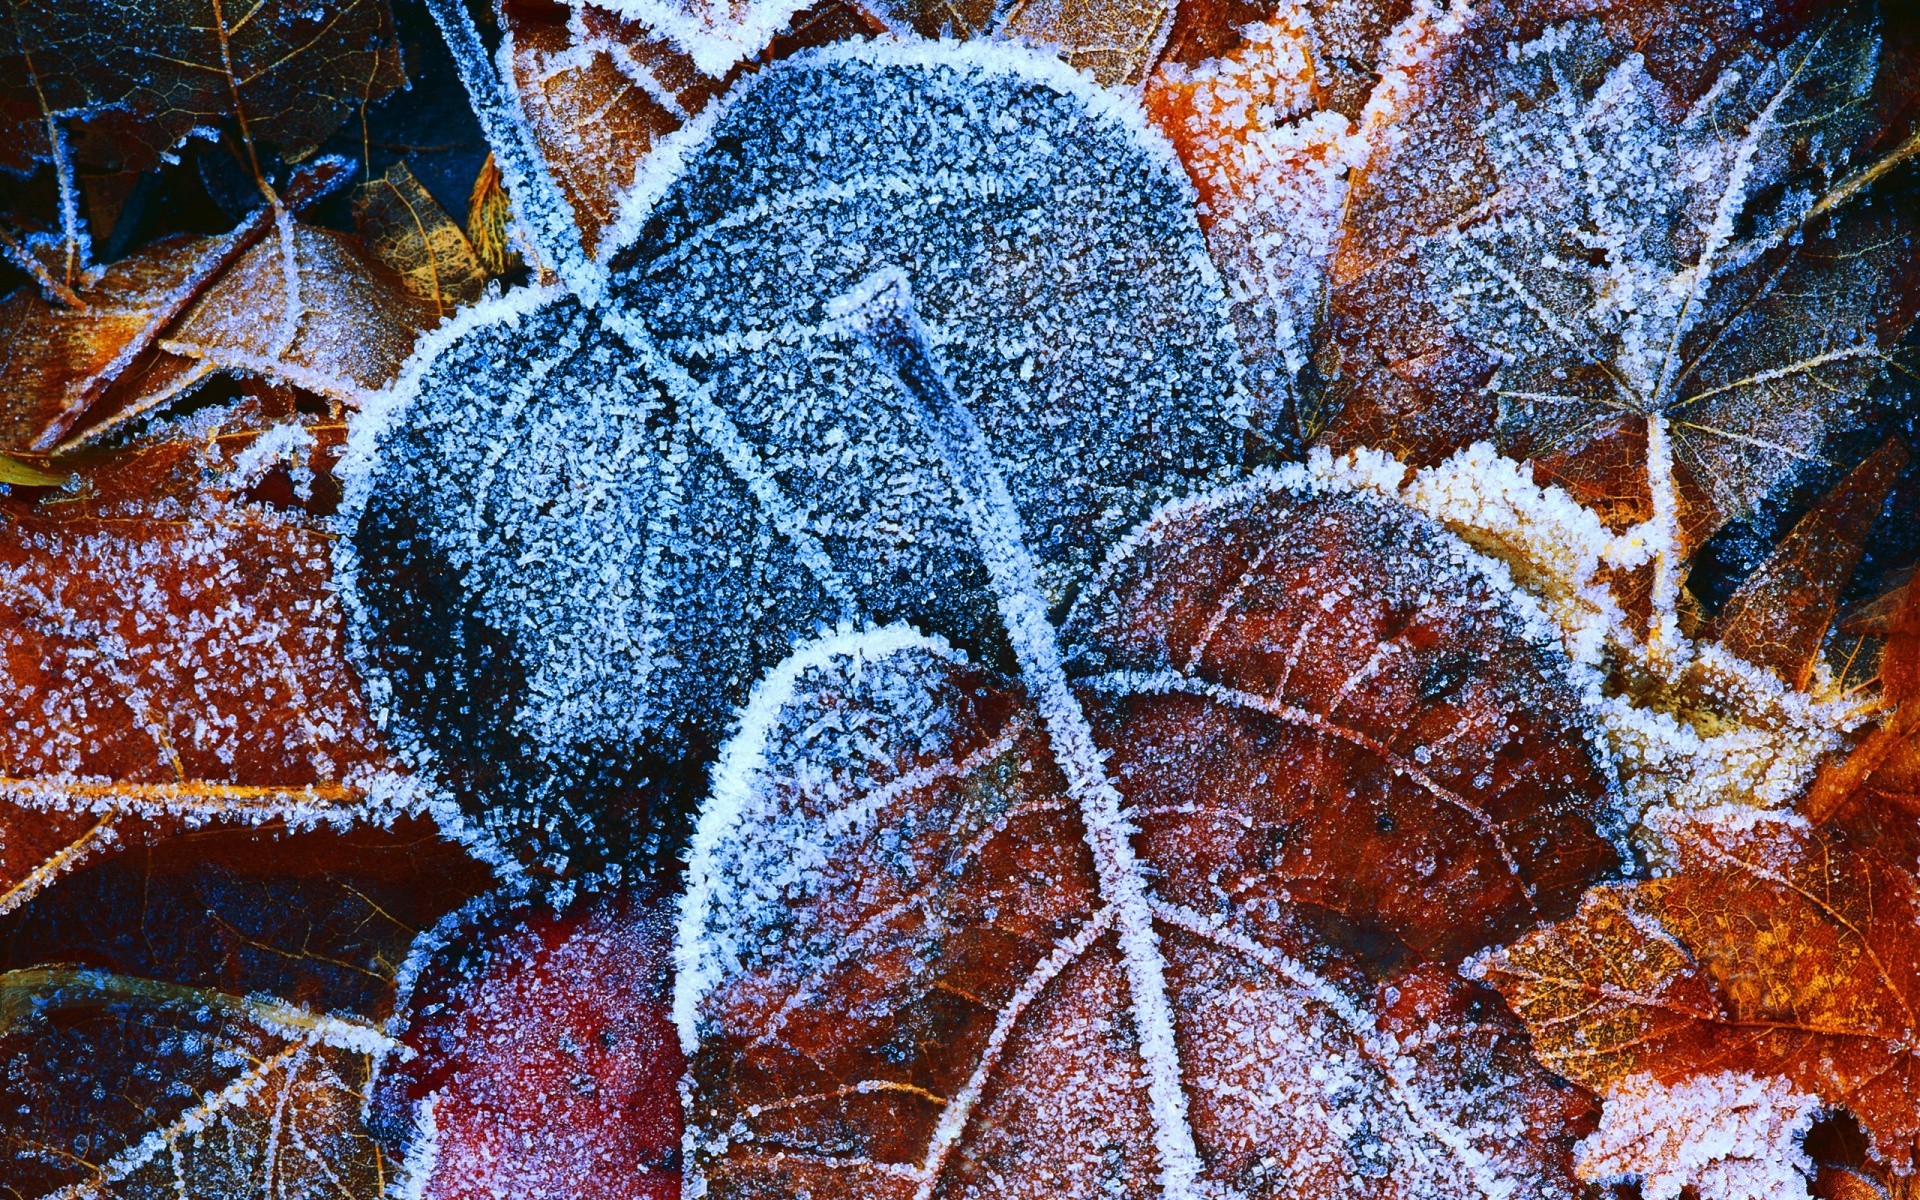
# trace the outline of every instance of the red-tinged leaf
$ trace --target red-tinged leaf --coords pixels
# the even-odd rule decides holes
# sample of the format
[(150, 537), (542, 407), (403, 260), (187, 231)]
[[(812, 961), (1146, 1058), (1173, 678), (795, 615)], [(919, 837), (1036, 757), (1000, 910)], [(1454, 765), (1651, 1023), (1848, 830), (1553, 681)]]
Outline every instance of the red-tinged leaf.
[(414, 1053), (390, 1067), (374, 1097), (374, 1110), (421, 1200), (673, 1200), (681, 1195), (678, 1165), (682, 1132), (679, 1090), (684, 1064), (669, 1014), (671, 933), (665, 903), (627, 892), (591, 897), (560, 913), (507, 908), (463, 924), (435, 951), (412, 988), (400, 1038)]
[(287, 424), (267, 433), (162, 444), (84, 469), (78, 494), (50, 493), (36, 503), (10, 502), (0, 533), (0, 665), (16, 718), (0, 728), (6, 792), (19, 801), (107, 809), (128, 804), (210, 810), (356, 804), (374, 781), (393, 769), (344, 655), (341, 613), (329, 583), (331, 539), (302, 511), (237, 500), (238, 493), (272, 489), (278, 474), (291, 500), (310, 495), (342, 432), (339, 427)]
[(1704, 634), (1743, 658), (1774, 671), (1800, 690), (1806, 689), (1842, 592), (1859, 561), (1867, 537), (1896, 478), (1910, 457), (1904, 444), (1891, 439), (1856, 468), (1780, 542), (1773, 552), (1736, 590)]
[[(724, 755), (693, 848), (676, 1008), (691, 1054), (693, 1184), (714, 1196), (1153, 1195), (1169, 1165), (1162, 1148), (1190, 1136), (1204, 1180), (1249, 1196), (1339, 1196), (1363, 1179), (1371, 1194), (1448, 1196), (1521, 1184), (1537, 1195), (1572, 1195), (1571, 1146), (1592, 1113), (1587, 1097), (1531, 1065), (1517, 1028), (1491, 995), (1452, 974), (1460, 955), (1571, 905), (1617, 858), (1600, 829), (1609, 795), (1562, 660), (1511, 610), (1499, 575), (1435, 527), (1382, 504), (1269, 479), (1164, 513), (1125, 549), (1068, 627), (1071, 660), (1133, 837), (1173, 1019), (1169, 1030), (1142, 1023), (1115, 900), (1088, 847), (1100, 836), (1069, 797), (1039, 716), (1016, 686), (899, 626), (807, 647), (762, 684)], [(1148, 1079), (1173, 1055), (1185, 1111), (1148, 1099)]]

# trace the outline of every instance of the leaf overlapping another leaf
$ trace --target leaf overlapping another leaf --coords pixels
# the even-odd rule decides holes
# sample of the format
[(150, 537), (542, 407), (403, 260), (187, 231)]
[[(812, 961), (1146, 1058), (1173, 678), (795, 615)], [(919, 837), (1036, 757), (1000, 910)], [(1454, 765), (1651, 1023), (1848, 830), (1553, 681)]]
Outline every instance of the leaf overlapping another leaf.
[[(1368, 500), (1315, 492), (1300, 479), (1258, 482), (1164, 512), (1113, 567), (1067, 629), (1082, 689), (1148, 875), (1193, 1136), (1208, 1182), (1245, 1195), (1495, 1195), (1523, 1180), (1540, 1195), (1573, 1194), (1567, 1158), (1587, 1101), (1535, 1067), (1503, 1010), (1448, 969), (1463, 952), (1572, 906), (1581, 888), (1618, 862), (1601, 830), (1608, 791), (1560, 661), (1505, 605), (1498, 579), (1437, 529)], [(714, 1195), (1148, 1195), (1157, 1192), (1154, 1125), (1123, 967), (1080, 818), (1022, 690), (937, 642), (898, 627), (829, 639), (803, 650), (762, 684), (723, 756), (691, 859), (676, 1010), (690, 1054), (693, 1183)], [(1505, 746), (1483, 762), (1469, 736), (1497, 729)]]
[(202, 829), (87, 867), (28, 907), (0, 918), (0, 1074), (11, 1102), (0, 1115), (0, 1169), (16, 1195), (126, 1199), (191, 1195), (314, 1195), (377, 1193), (393, 1171), (361, 1120), (374, 1062), (393, 1047), (377, 1023), (392, 1003), (392, 981), (416, 933), (483, 887), (486, 871), (420, 821), (390, 829), (291, 832), (283, 826)]
[(1685, 832), (1680, 870), (1665, 878), (1593, 891), (1573, 918), (1545, 928), (1479, 960), (1474, 972), (1502, 992), (1529, 1027), (1542, 1062), (1604, 1094), (1639, 1076), (1667, 1086), (1718, 1070), (1782, 1079), (1793, 1088), (1852, 1114), (1871, 1137), (1875, 1157), (1903, 1172), (1912, 1170), (1920, 1125), (1912, 1100), (1920, 1081), (1915, 1014), (1920, 963), (1914, 932), (1920, 895), (1913, 868), (1916, 841), (1911, 810), (1876, 816), (1869, 807), (1840, 823), (1810, 829), (1794, 818), (1764, 817), (1700, 824)]
[(154, 166), (195, 129), (226, 119), (238, 120), (246, 138), (277, 146), (293, 161), (310, 154), (354, 108), (383, 97), (406, 82), (387, 0), (268, 0), (246, 5), (223, 5), (217, 0), (151, 0), (103, 5), (83, 0), (10, 0), (0, 35), (0, 167), (17, 172), (73, 156), (88, 164), (135, 172)]
[(601, 317), (556, 294), (526, 293), (437, 337), (371, 442), (349, 572), (363, 654), (411, 754), (431, 756), (454, 792), (538, 841), (540, 821), (506, 809), (560, 812), (617, 838), (645, 797), (682, 790), (750, 686), (799, 635), (852, 615), (920, 621), (990, 655), (1002, 652), (993, 602), (953, 490), (884, 371), (825, 306), (880, 267), (906, 267), (940, 355), (1003, 463), (1055, 607), (1071, 599), (1100, 552), (1158, 500), (1237, 465), (1247, 452), (1245, 402), (1229, 320), (1176, 164), (1139, 121), (1056, 65), (1007, 49), (858, 47), (790, 58), (753, 76), (719, 114), (673, 147), (682, 171), (651, 203)]
[[(1794, 475), (1835, 433), (1869, 422), (1868, 386), (1881, 370), (1879, 350), (1912, 317), (1913, 294), (1903, 263), (1910, 213), (1858, 201), (1822, 210), (1819, 195), (1839, 183), (1868, 125), (1878, 46), (1870, 10), (1837, 13), (1777, 52), (1757, 48), (1696, 102), (1662, 81), (1625, 38), (1600, 21), (1553, 26), (1526, 44), (1512, 43), (1500, 9), (1488, 9), (1422, 69), (1425, 103), (1364, 168), (1334, 265), (1329, 388), (1343, 408), (1327, 436), (1338, 446), (1371, 442), (1429, 460), (1497, 429), (1503, 449), (1582, 490), (1611, 498), (1607, 515), (1622, 524), (1649, 519), (1677, 482), (1680, 555)], [(1672, 444), (1670, 473), (1641, 444), (1649, 419)]]

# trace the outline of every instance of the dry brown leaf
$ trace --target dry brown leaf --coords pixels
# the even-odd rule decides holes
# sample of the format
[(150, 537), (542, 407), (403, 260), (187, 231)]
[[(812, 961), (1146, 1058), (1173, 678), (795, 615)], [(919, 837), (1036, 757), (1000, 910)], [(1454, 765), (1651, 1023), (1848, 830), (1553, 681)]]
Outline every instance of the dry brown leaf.
[(264, 0), (248, 5), (224, 5), (217, 0), (133, 0), (105, 5), (85, 0), (8, 0), (0, 29), (0, 167), (21, 172), (68, 155), (54, 150), (54, 138), (68, 143), (79, 164), (119, 171), (142, 171), (154, 166), (196, 128), (236, 120), (250, 152), (256, 140), (277, 146), (291, 162), (308, 155), (357, 107), (386, 96), (406, 82), (387, 0)]
[(33, 715), (0, 728), (0, 788), (8, 799), (38, 807), (77, 807), (92, 810), (273, 811), (295, 803), (337, 808), (357, 804), (378, 774), (392, 769), (343, 652), (341, 616), (329, 586), (331, 539), (304, 513), (240, 500), (241, 495), (283, 489), (288, 501), (311, 495), (341, 442), (341, 427), (288, 424), (205, 442), (170, 442), (83, 468), (77, 494), (52, 493), (33, 503), (11, 498), (0, 531), (0, 667), (14, 711)]
[(1876, 1158), (1905, 1172), (1913, 1168), (1920, 1125), (1920, 936), (1920, 888), (1913, 869), (1920, 838), (1914, 812), (1854, 804), (1842, 819), (1817, 828), (1773, 818), (1678, 828), (1679, 870), (1669, 877), (1591, 891), (1577, 914), (1481, 959), (1474, 973), (1501, 991), (1532, 1031), (1536, 1052), (1547, 1066), (1603, 1094), (1673, 1087), (1728, 1072), (1774, 1081), (1852, 1115), (1871, 1136)]
[(54, 447), (123, 370), (147, 348), (165, 323), (176, 316), (209, 279), (234, 259), (245, 242), (242, 233), (257, 237), (272, 224), (268, 218), (216, 239), (177, 235), (163, 239), (106, 268), (98, 282), (86, 290), (85, 307), (76, 310), (50, 303), (33, 289), (21, 289), (0, 304), (0, 371), (9, 380), (10, 402), (0, 409), (0, 444), (17, 450), (43, 451)]
[(404, 162), (395, 162), (381, 179), (364, 184), (355, 196), (354, 227), (369, 254), (398, 275), (412, 294), (435, 305), (436, 314), (443, 317), (480, 297), (488, 276), (467, 236), (418, 181)]
[(509, 230), (512, 220), (511, 204), (504, 189), (502, 175), (490, 151), (477, 174), (470, 194), (465, 230), (466, 236), (482, 268), (489, 277), (498, 277), (515, 268), (519, 261), (518, 252), (510, 245)]
[(367, 1085), (389, 1042), (377, 1023), (393, 1008), (394, 979), (418, 933), (486, 887), (489, 872), (420, 821), (400, 821), (391, 828), (292, 831), (282, 826), (200, 829), (164, 839), (81, 870), (28, 906), (0, 918), (0, 1086), (12, 1101), (0, 1115), (0, 1174), (13, 1195), (132, 1200), (190, 1195), (377, 1195), (393, 1171), (362, 1123)]
[[(0, 303), (0, 372), (18, 389), (0, 409), (0, 446), (35, 452), (59, 450), (90, 435), (73, 433), (104, 410), (142, 412), (176, 395), (201, 377), (194, 367), (157, 348), (155, 342), (237, 261), (276, 229), (274, 208), (262, 205), (229, 233), (215, 237), (168, 236), (103, 269), (75, 295), (77, 309), (23, 288)], [(339, 159), (323, 159), (296, 173), (280, 202), (293, 212), (330, 192), (346, 179), (350, 169)]]
[(549, 170), (572, 209), (584, 250), (591, 256), (600, 250), (603, 233), (618, 219), (621, 202), (652, 146), (700, 111), (720, 91), (720, 83), (704, 75), (672, 43), (641, 25), (587, 4), (569, 8), (540, 0), (506, 0), (500, 11), (516, 93)]
[(1896, 478), (1910, 457), (1904, 444), (1891, 439), (1858, 466), (1780, 542), (1771, 555), (1742, 582), (1704, 634), (1750, 662), (1769, 668), (1800, 690), (1806, 690), (1842, 593), (1861, 557), (1867, 537)]
[[(1617, 859), (1594, 825), (1607, 792), (1555, 659), (1502, 607), (1489, 575), (1437, 528), (1376, 502), (1265, 481), (1167, 511), (1122, 554), (1068, 630), (1072, 665), (1124, 810), (1163, 964), (1172, 1028), (1153, 1027), (1117, 933), (1125, 900), (1094, 861), (1102, 834), (1069, 796), (1039, 715), (1017, 687), (900, 626), (805, 649), (762, 685), (720, 767), (695, 846), (682, 942), (681, 1021), (693, 1035), (690, 1185), (716, 1196), (1150, 1196), (1189, 1136), (1202, 1181), (1247, 1196), (1344, 1196), (1357, 1180), (1374, 1196), (1451, 1196), (1521, 1184), (1534, 1196), (1573, 1195), (1569, 1150), (1590, 1111), (1587, 1098), (1530, 1065), (1510, 1017), (1451, 970), (1465, 952), (1561, 911)], [(1157, 1058), (1176, 1054), (1184, 1112), (1151, 1097)]]

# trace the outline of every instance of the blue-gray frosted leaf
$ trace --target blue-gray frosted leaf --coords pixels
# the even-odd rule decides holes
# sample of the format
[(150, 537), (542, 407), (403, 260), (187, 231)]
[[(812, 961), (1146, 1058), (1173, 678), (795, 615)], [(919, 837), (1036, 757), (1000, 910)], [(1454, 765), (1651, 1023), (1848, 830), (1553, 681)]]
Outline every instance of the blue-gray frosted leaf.
[(694, 790), (736, 704), (797, 637), (843, 619), (908, 620), (993, 659), (1005, 648), (960, 504), (886, 370), (825, 309), (857, 282), (886, 266), (905, 270), (936, 357), (998, 456), (1055, 607), (1064, 607), (1106, 547), (1158, 501), (1239, 468), (1250, 445), (1237, 349), (1178, 164), (1132, 113), (1054, 63), (1002, 48), (859, 46), (787, 60), (754, 77), (675, 150), (681, 171), (660, 190), (597, 313), (555, 293), (505, 301), (442, 336), (362, 446), (347, 567), (359, 657), (401, 750), (518, 845), (551, 859), (588, 842), (626, 857), (652, 823), (638, 810)]

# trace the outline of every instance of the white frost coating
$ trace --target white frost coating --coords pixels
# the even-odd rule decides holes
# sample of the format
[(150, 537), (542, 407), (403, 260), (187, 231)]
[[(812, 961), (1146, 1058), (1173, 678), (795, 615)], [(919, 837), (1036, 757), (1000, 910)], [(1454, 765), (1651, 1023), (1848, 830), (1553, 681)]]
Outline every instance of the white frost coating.
[(1676, 1200), (1689, 1185), (1702, 1200), (1807, 1200), (1813, 1167), (1802, 1141), (1822, 1107), (1818, 1098), (1795, 1091), (1785, 1080), (1725, 1070), (1665, 1086), (1649, 1075), (1632, 1076), (1617, 1083), (1604, 1098), (1600, 1128), (1576, 1146), (1576, 1165), (1583, 1179), (1601, 1183), (1639, 1181), (1644, 1200)]
[(857, 631), (848, 625), (803, 647), (755, 686), (712, 772), (709, 791), (689, 846), (683, 894), (680, 899), (674, 954), (673, 1016), (684, 1051), (690, 1058), (699, 1048), (697, 1007), (719, 976), (724, 961), (738, 961), (737, 951), (725, 945), (715, 945), (707, 929), (714, 912), (715, 892), (728, 878), (718, 865), (717, 849), (737, 832), (755, 794), (752, 782), (766, 772), (772, 732), (803, 678), (844, 658), (856, 664), (875, 663), (901, 651), (918, 650), (957, 664), (965, 659), (940, 639), (927, 637), (909, 626), (900, 624)]
[(1104, 900), (1114, 909), (1114, 924), (1127, 975), (1134, 1025), (1146, 1071), (1163, 1192), (1171, 1200), (1184, 1200), (1198, 1189), (1202, 1168), (1188, 1119), (1171, 1006), (1143, 870), (1136, 857), (1120, 794), (1110, 781), (1086, 716), (1067, 681), (1057, 638), (1018, 512), (996, 460), (972, 414), (954, 395), (938, 365), (928, 356), (904, 273), (895, 271), (873, 276), (827, 308), (829, 317), (854, 323), (918, 408), (924, 430), (954, 482), (994, 590), (1001, 618), (1031, 702), (1040, 712), (1057, 765), (1065, 775), (1068, 795), (1078, 805)]
[[(441, 32), (503, 177), (514, 211), (540, 259), (559, 272), (572, 291), (590, 305), (597, 302), (607, 283), (606, 268), (585, 255), (573, 209), (551, 176), (514, 89), (505, 81), (511, 79), (510, 63), (491, 63), (467, 9), (462, 0), (429, 0), (428, 6)], [(501, 52), (507, 55), (511, 42), (503, 40)]]
[[(1128, 93), (1101, 87), (1054, 55), (1011, 42), (931, 40), (886, 35), (869, 40), (849, 40), (809, 49), (781, 60), (780, 68), (792, 71), (852, 62), (878, 68), (900, 67), (952, 69), (977, 86), (1009, 81), (1040, 84), (1062, 96), (1074, 99), (1095, 122), (1120, 132), (1155, 165), (1165, 180), (1180, 188), (1189, 208), (1198, 200), (1184, 166), (1165, 134), (1148, 122), (1137, 100)], [(620, 217), (604, 232), (602, 258), (611, 259), (632, 244), (668, 189), (682, 177), (688, 163), (711, 143), (714, 129), (774, 76), (765, 70), (749, 74), (689, 121), (655, 144), (638, 170), (633, 186), (622, 195)], [(1207, 277), (1217, 281), (1217, 272), (1204, 252), (1196, 257)]]
[(737, 63), (760, 54), (774, 37), (787, 30), (793, 16), (808, 7), (807, 0), (592, 0), (598, 6), (640, 22), (671, 39), (708, 77), (721, 78)]
[(388, 1200), (424, 1200), (425, 1189), (433, 1175), (438, 1156), (438, 1131), (435, 1116), (435, 1097), (429, 1094), (415, 1106), (412, 1124), (413, 1139), (408, 1148), (405, 1160), (388, 1185), (385, 1195)]
[[(1772, 673), (1744, 662), (1713, 643), (1692, 643), (1669, 623), (1663, 650), (1641, 639), (1614, 598), (1602, 570), (1641, 566), (1664, 540), (1642, 525), (1611, 535), (1595, 515), (1559, 488), (1534, 484), (1530, 470), (1481, 442), (1436, 465), (1410, 474), (1388, 455), (1364, 449), (1337, 458), (1316, 450), (1304, 467), (1317, 480), (1378, 495), (1431, 517), (1509, 568), (1518, 582), (1541, 602), (1567, 652), (1584, 674), (1586, 700), (1620, 774), (1624, 814), (1641, 832), (1642, 848), (1658, 865), (1671, 863), (1674, 846), (1655, 817), (1735, 804), (1779, 809), (1791, 805), (1811, 781), (1821, 762), (1844, 745), (1845, 735), (1872, 715), (1844, 698), (1820, 699), (1794, 690)], [(1660, 707), (1601, 686), (1603, 674), (1619, 665), (1686, 700), (1685, 705)]]

